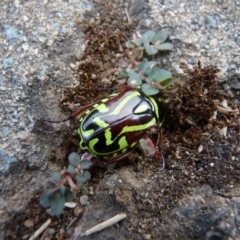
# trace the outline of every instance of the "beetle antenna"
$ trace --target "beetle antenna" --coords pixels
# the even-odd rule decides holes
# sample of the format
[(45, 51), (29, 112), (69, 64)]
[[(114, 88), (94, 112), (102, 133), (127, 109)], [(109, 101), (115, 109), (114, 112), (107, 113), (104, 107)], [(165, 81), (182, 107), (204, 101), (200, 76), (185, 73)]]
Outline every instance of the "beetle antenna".
[(46, 119), (42, 119), (42, 122), (57, 123), (59, 123), (67, 121), (73, 118), (71, 117), (73, 116), (69, 116), (68, 118), (62, 120), (58, 120), (58, 121)]

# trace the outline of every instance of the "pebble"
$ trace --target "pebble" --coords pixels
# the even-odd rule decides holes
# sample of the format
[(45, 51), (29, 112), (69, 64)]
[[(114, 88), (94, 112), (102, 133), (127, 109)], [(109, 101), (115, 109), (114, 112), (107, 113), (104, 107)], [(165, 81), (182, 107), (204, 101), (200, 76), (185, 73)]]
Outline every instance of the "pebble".
[(79, 215), (80, 217), (80, 215), (84, 210), (82, 206), (77, 206), (74, 210), (74, 215), (78, 217)]
[(215, 38), (211, 40), (210, 40), (209, 44), (212, 46), (217, 46), (218, 42), (218, 40), (219, 39)]
[(15, 44), (23, 35), (23, 31), (21, 30), (16, 29), (16, 28), (6, 24), (4, 25), (3, 26), (3, 33), (10, 44)]
[(0, 90), (5, 91), (9, 89), (3, 86), (0, 86)]
[(7, 58), (3, 59), (2, 64), (3, 68), (6, 69), (14, 67), (13, 66), (14, 61), (13, 58), (9, 57), (11, 58)]
[(78, 205), (74, 202), (66, 202), (64, 205), (65, 207), (70, 208), (74, 208)]
[(3, 127), (2, 130), (2, 137), (5, 137), (9, 134), (10, 130), (8, 127)]
[(28, 219), (24, 221), (24, 226), (28, 228), (35, 226), (34, 225), (34, 219)]
[(29, 19), (25, 14), (22, 19), (23, 19), (24, 22), (28, 22), (29, 20)]
[(80, 202), (83, 206), (87, 206), (89, 204), (88, 200), (88, 196), (86, 195), (84, 195), (80, 197)]
[(55, 234), (55, 232), (56, 232), (54, 228), (48, 228), (48, 234), (51, 235)]

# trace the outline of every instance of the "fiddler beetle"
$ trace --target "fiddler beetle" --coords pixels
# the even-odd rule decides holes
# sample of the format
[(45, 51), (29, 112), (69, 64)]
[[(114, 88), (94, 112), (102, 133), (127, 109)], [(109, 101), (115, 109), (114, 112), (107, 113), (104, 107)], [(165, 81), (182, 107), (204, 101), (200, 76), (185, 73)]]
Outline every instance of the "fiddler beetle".
[(78, 133), (80, 137), (80, 143), (79, 143), (81, 150), (89, 152), (100, 160), (103, 160), (106, 165), (116, 162), (128, 156), (133, 151), (134, 147), (138, 144), (139, 140), (143, 138), (151, 128), (158, 128), (158, 137), (156, 147), (156, 157), (163, 159), (163, 170), (165, 163), (162, 154), (159, 150), (161, 143), (161, 127), (163, 118), (160, 106), (162, 102), (162, 98), (158, 98), (154, 96), (147, 96), (138, 88), (125, 85), (118, 88), (118, 91), (97, 102), (84, 106), (64, 120), (60, 121), (43, 120), (52, 123), (57, 123), (69, 120), (72, 118), (77, 119), (79, 123)]

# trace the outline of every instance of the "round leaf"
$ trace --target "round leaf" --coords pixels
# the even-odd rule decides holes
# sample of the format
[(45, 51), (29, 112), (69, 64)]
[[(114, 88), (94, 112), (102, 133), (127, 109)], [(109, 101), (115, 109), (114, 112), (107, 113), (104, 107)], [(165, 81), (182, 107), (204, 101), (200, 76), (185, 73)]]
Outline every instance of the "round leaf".
[(173, 44), (171, 43), (165, 43), (155, 46), (155, 48), (161, 51), (172, 51), (173, 49)]
[(148, 78), (150, 81), (154, 81), (160, 83), (167, 80), (172, 78), (172, 76), (171, 72), (168, 71), (164, 69), (156, 68), (155, 68), (153, 72), (148, 76)]
[(143, 38), (141, 39), (143, 39), (143, 43), (145, 44), (149, 44), (149, 43), (155, 35), (155, 32), (151, 30), (147, 31), (147, 32), (143, 34)]
[(81, 173), (76, 176), (77, 183), (83, 183), (89, 180), (91, 177), (90, 173), (87, 171), (85, 171)]
[(159, 82), (152, 82), (152, 86), (155, 88), (160, 89), (164, 89), (171, 85), (172, 83), (172, 78), (168, 79), (167, 79), (158, 83)]
[(156, 61), (149, 61), (147, 62), (141, 62), (138, 66), (138, 67), (142, 74), (147, 75), (147, 76), (151, 74), (154, 70), (157, 63)]
[(81, 170), (83, 170), (87, 169), (91, 167), (93, 163), (89, 160), (82, 160), (80, 163)]
[(142, 38), (137, 38), (132, 41), (136, 44), (135, 45), (139, 47), (142, 46), (143, 43)]
[(68, 173), (73, 174), (75, 171), (75, 169), (73, 165), (69, 164), (67, 171)]
[(41, 195), (40, 199), (40, 203), (43, 207), (47, 208), (50, 207), (51, 203), (51, 197), (53, 197), (53, 193), (45, 192)]
[(155, 43), (159, 41), (161, 43), (165, 42), (168, 37), (168, 34), (164, 32), (158, 32), (160, 33), (156, 33), (151, 40), (152, 43)]
[(142, 84), (142, 90), (144, 93), (144, 94), (148, 95), (148, 96), (157, 94), (159, 91), (158, 89), (154, 88), (148, 84), (147, 83), (143, 83), (145, 84)]
[(68, 158), (69, 162), (75, 167), (77, 167), (78, 166), (80, 161), (81, 161), (79, 154), (78, 154), (75, 152), (74, 152), (70, 154)]
[(55, 194), (54, 198), (51, 202), (51, 209), (53, 213), (57, 216), (61, 214), (64, 207), (65, 200), (63, 195), (58, 192), (59, 193)]
[(62, 195), (66, 194), (65, 193), (66, 187), (62, 185), (61, 187), (60, 185), (59, 191), (61, 194)]
[(157, 53), (159, 51), (153, 46), (155, 45), (151, 45), (147, 43), (144, 43), (145, 50), (148, 55), (153, 55)]
[(61, 174), (58, 172), (54, 172), (52, 175), (51, 180), (52, 178), (52, 181), (56, 182), (60, 182), (61, 180)]
[(127, 80), (128, 85), (135, 86), (140, 85), (142, 84), (142, 80), (140, 75), (133, 70), (131, 70), (129, 71), (129, 75), (128, 82)]
[(127, 48), (131, 49), (136, 47), (133, 41), (131, 40), (132, 41), (127, 41), (125, 44)]
[(157, 46), (155, 46), (155, 48), (161, 51), (169, 51), (173, 50), (173, 44), (171, 43), (165, 43), (161, 44)]
[(123, 71), (119, 74), (118, 79), (125, 79), (129, 76), (127, 71), (125, 70), (121, 70)]
[(64, 199), (65, 197), (65, 202), (69, 202), (73, 200), (74, 196), (72, 192), (69, 188), (66, 188), (65, 190)]
[(140, 58), (138, 59), (142, 58), (144, 47), (140, 47), (137, 49), (136, 50), (134, 53), (133, 57), (136, 59)]

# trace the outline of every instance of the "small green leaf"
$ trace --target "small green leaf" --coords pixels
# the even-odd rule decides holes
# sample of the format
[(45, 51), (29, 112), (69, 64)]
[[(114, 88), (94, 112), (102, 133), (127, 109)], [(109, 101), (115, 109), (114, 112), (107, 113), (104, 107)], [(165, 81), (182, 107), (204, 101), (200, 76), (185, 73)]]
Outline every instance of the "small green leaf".
[(125, 44), (127, 48), (131, 49), (136, 47), (136, 46), (132, 40), (130, 40), (125, 43)]
[(53, 198), (54, 193), (53, 192), (49, 193), (51, 192), (45, 192), (41, 195), (40, 199), (40, 203), (43, 207), (47, 208), (50, 207), (52, 198)]
[(153, 46), (155, 45), (151, 45), (147, 43), (144, 43), (145, 50), (148, 55), (153, 55), (157, 53), (159, 51)]
[(51, 202), (51, 209), (53, 213), (57, 216), (59, 216), (61, 214), (64, 207), (65, 200), (63, 195), (61, 194), (59, 193), (61, 192), (57, 192), (54, 197), (54, 198)]
[(81, 170), (83, 170), (87, 169), (91, 167), (93, 163), (89, 160), (82, 160), (80, 163)]
[(91, 178), (91, 174), (87, 171), (85, 171), (81, 173), (76, 176), (77, 183), (83, 183), (87, 181)]
[(72, 192), (69, 188), (66, 188), (65, 190), (64, 199), (65, 197), (65, 202), (69, 202), (73, 200), (74, 196)]
[(165, 89), (166, 88), (172, 84), (172, 78), (168, 79), (167, 79), (160, 82), (152, 82), (152, 85), (153, 87), (161, 90), (161, 89)]
[(142, 81), (141, 76), (132, 69), (132, 70), (129, 71), (129, 75), (128, 82), (127, 80), (128, 85), (134, 86), (141, 85), (142, 83)]
[(138, 65), (138, 69), (142, 72), (141, 73), (147, 76), (151, 74), (154, 71), (156, 64), (157, 66), (157, 62), (155, 61), (149, 61), (147, 62), (142, 62)]
[(155, 48), (161, 51), (169, 51), (173, 50), (173, 44), (168, 42), (166, 43), (164, 43), (157, 46), (155, 46)]
[(165, 42), (168, 37), (168, 34), (164, 32), (159, 32), (155, 34), (151, 40), (152, 43), (155, 43), (159, 41), (161, 43)]
[(68, 158), (69, 162), (75, 167), (77, 167), (78, 166), (80, 161), (81, 161), (81, 159), (79, 155), (80, 154), (78, 154), (75, 152), (74, 152), (70, 154)]
[(61, 174), (58, 172), (54, 172), (52, 175), (51, 180), (52, 178), (52, 181), (56, 182), (60, 182), (61, 180)]
[(134, 55), (133, 56), (135, 59), (142, 58), (143, 52), (144, 47), (139, 47), (138, 50), (137, 48), (135, 52), (134, 50)]
[(135, 45), (139, 47), (142, 46), (143, 43), (142, 38), (137, 38), (132, 41), (136, 44)]
[(158, 89), (154, 88), (148, 84), (147, 83), (143, 83), (145, 84), (142, 84), (142, 90), (144, 93), (145, 94), (148, 96), (154, 95), (158, 93), (160, 91)]
[(143, 34), (143, 38), (141, 39), (143, 39), (143, 43), (145, 44), (149, 44), (149, 43), (155, 35), (155, 32), (151, 30), (147, 31), (147, 32)]
[(59, 191), (61, 194), (62, 195), (66, 194), (65, 193), (66, 187), (62, 185), (62, 186), (59, 187)]
[(75, 169), (73, 165), (69, 164), (67, 171), (68, 173), (73, 174), (75, 171)]
[(44, 189), (51, 189), (55, 188), (57, 184), (56, 183), (56, 182), (51, 179), (49, 179), (45, 182), (44, 187)]
[(149, 75), (148, 79), (151, 81), (154, 81), (160, 83), (161, 83), (169, 79), (172, 79), (172, 75), (171, 72), (168, 71), (164, 69), (157, 68)]
[(125, 70), (121, 70), (123, 71), (119, 74), (118, 79), (125, 79), (129, 76), (127, 71)]

